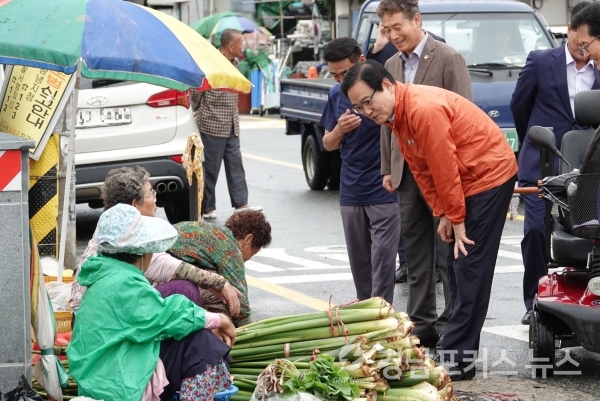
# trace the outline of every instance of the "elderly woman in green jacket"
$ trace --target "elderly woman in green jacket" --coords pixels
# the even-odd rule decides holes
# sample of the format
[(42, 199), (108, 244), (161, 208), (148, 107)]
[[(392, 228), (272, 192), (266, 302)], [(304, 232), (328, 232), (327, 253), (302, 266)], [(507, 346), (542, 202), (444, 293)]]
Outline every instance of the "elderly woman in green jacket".
[[(80, 283), (88, 288), (82, 299), (73, 333), (72, 341), (67, 351), (70, 363), (70, 373), (79, 385), (79, 395), (101, 400), (170, 400), (175, 391), (181, 391), (181, 400), (212, 399), (214, 394), (228, 388), (230, 381), (225, 361), (235, 338), (235, 328), (226, 316), (205, 311), (187, 298), (178, 294), (163, 298), (150, 284), (143, 274), (148, 267), (153, 253), (166, 251), (176, 240), (178, 232), (167, 222), (158, 218), (142, 216), (134, 206), (119, 204), (103, 213), (98, 222), (98, 256), (91, 257), (83, 264), (79, 277)], [(226, 341), (219, 339), (210, 330)]]

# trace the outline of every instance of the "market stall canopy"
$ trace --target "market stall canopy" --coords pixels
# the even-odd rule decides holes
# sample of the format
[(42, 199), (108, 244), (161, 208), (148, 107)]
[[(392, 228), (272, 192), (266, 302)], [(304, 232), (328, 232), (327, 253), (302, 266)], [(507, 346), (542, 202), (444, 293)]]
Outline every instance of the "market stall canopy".
[(228, 11), (226, 12), (214, 14), (199, 20), (191, 24), (191, 27), (197, 32), (205, 38), (219, 42), (221, 34), (225, 29), (234, 29), (243, 33), (250, 33), (256, 31), (269, 37), (272, 35), (267, 29), (261, 26), (256, 22), (238, 13)]
[(81, 60), (81, 72), (83, 77), (144, 82), (179, 90), (191, 88), (212, 89), (229, 89), (249, 94), (251, 85), (224, 56), (207, 41), (188, 26), (172, 17), (155, 10), (120, 0), (0, 0), (0, 64), (14, 64), (60, 71), (70, 74), (76, 71), (78, 60)]

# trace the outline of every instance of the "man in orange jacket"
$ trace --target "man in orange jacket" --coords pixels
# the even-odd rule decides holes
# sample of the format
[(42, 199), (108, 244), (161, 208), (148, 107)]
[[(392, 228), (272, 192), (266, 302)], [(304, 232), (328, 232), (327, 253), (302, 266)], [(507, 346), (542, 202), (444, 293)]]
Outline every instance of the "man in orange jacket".
[(476, 105), (457, 94), (437, 87), (405, 84), (395, 81), (390, 73), (377, 62), (369, 61), (352, 67), (346, 74), (340, 88), (350, 98), (355, 112), (363, 114), (381, 125), (389, 125), (425, 199), (436, 217), (440, 217), (439, 233), (444, 241), (453, 244), (454, 260), (448, 260), (448, 275), (452, 299), (452, 308), (446, 330), (441, 354), (454, 381), (473, 379), (481, 332), (488, 308), (495, 265), (506, 215), (516, 179), (517, 167), (513, 152), (497, 125)]

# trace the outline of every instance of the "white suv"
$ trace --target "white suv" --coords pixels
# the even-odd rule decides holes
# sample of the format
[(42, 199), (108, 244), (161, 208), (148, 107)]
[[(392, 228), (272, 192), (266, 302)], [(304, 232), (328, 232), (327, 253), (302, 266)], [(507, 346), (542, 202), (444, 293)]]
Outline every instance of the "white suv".
[(191, 98), (188, 91), (182, 92), (144, 83), (98, 79), (92, 80), (81, 77), (78, 103), (75, 151), (76, 177), (76, 203), (89, 203), (90, 207), (103, 207), (99, 192), (109, 170), (120, 167), (140, 165), (150, 171), (152, 184), (157, 193), (157, 205), (164, 208), (169, 221), (173, 223), (189, 219), (189, 187), (184, 169), (181, 164), (181, 156), (185, 148), (188, 135), (198, 131), (190, 106)]

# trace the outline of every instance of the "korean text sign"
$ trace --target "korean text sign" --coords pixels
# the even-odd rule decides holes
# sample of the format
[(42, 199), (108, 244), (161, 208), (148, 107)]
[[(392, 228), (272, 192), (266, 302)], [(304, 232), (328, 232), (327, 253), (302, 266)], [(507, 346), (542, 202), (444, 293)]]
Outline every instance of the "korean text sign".
[(35, 142), (35, 148), (30, 150), (30, 158), (38, 160), (66, 102), (71, 88), (71, 76), (60, 72), (17, 65), (8, 68), (4, 84), (4, 94), (0, 108), (0, 131), (8, 133)]

